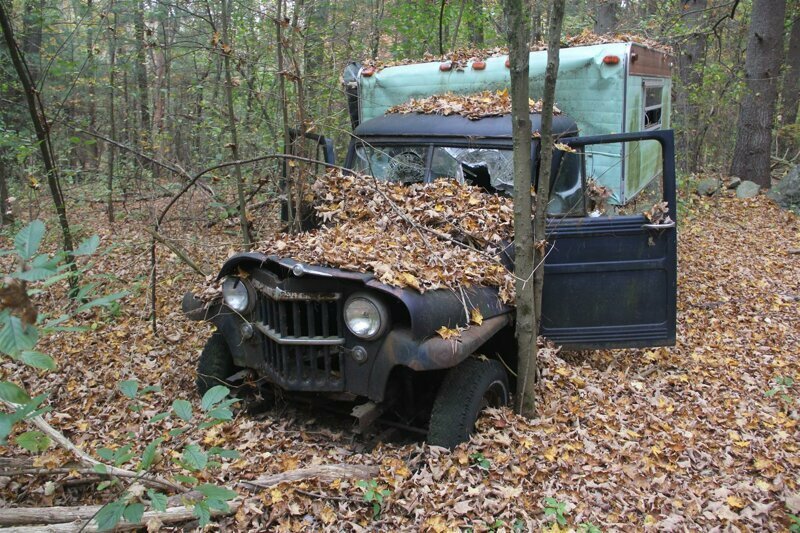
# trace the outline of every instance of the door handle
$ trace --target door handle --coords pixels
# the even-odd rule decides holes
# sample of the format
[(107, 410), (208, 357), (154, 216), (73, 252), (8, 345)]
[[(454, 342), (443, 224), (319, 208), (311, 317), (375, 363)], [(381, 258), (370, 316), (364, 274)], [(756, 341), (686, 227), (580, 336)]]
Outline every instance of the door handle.
[(674, 228), (676, 224), (673, 220), (665, 223), (648, 223), (641, 226), (643, 229), (654, 230), (662, 230), (667, 229)]

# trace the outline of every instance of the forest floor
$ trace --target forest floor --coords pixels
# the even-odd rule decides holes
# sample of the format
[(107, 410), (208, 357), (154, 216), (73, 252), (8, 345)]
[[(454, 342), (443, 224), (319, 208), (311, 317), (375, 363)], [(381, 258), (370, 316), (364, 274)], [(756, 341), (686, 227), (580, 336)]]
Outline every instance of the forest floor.
[[(238, 450), (240, 455), (200, 474), (203, 480), (237, 488), (244, 502), (236, 515), (219, 519), (220, 528), (247, 530), (271, 527), (288, 531), (311, 529), (526, 530), (554, 527), (556, 515), (563, 515), (567, 528), (613, 530), (786, 530), (800, 510), (800, 226), (800, 219), (765, 199), (685, 198), (679, 218), (678, 341), (675, 347), (562, 354), (544, 350), (538, 418), (527, 421), (503, 408), (483, 416), (473, 440), (451, 452), (408, 440), (372, 445), (354, 434), (345, 421), (284, 404), (255, 417), (240, 411), (233, 422), (173, 438), (166, 434), (176, 423), (171, 417), (152, 424), (147, 421), (182, 397), (200, 409), (194, 390), (195, 362), (212, 329), (207, 324), (187, 321), (179, 310), (182, 294), (202, 279), (159, 245), (159, 332), (153, 335), (148, 317), (149, 237), (143, 230), (151, 204), (130, 204), (112, 227), (105, 221), (98, 203), (75, 206), (71, 215), (85, 235), (98, 233), (106, 250), (90, 270), (109, 277), (105, 290), (131, 289), (116, 313), (105, 311), (82, 315), (75, 325), (89, 326), (85, 331), (64, 332), (42, 339), (38, 349), (57, 358), (59, 370), (38, 373), (5, 361), (0, 368), (1, 377), (24, 382), (31, 392), (50, 391), (48, 421), (87, 453), (132, 443), (137, 458), (150, 440), (165, 436), (163, 457), (154, 470), (166, 476), (183, 472), (170, 458), (186, 441)], [(114, 498), (115, 488), (100, 492), (75, 473), (0, 478), (0, 507), (99, 504)], [(236, 225), (204, 228), (196, 222), (207, 218), (199, 198), (196, 205), (185, 203), (165, 231), (212, 273), (234, 249)], [(379, 466), (375, 488), (388, 490), (380, 513), (376, 513), (355, 480), (303, 480), (255, 493), (237, 483), (260, 476), (326, 463)], [(161, 389), (138, 400), (142, 409), (132, 413), (116, 384), (129, 378)], [(57, 468), (74, 458), (54, 445), (34, 460), (42, 468)], [(67, 304), (63, 294), (56, 291), (36, 297), (41, 311), (54, 313)], [(28, 453), (13, 445), (0, 449), (0, 456), (24, 457)], [(546, 515), (547, 497), (565, 505)], [(795, 384), (780, 386), (775, 380), (792, 377)]]

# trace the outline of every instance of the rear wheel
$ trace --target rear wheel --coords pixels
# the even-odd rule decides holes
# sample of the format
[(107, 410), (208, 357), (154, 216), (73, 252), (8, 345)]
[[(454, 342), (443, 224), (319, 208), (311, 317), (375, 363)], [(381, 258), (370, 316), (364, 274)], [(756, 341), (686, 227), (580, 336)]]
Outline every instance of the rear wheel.
[(487, 407), (498, 407), (506, 405), (509, 400), (509, 390), (507, 374), (504, 368), (498, 361), (473, 358), (468, 358), (457, 366), (449, 370), (440, 388), (433, 405), (429, 427), (428, 440), (430, 444), (451, 448), (467, 440), (474, 429), (475, 423), (481, 411)]
[(208, 340), (198, 360), (197, 369), (196, 387), (200, 396), (204, 395), (209, 389), (217, 385), (231, 386), (231, 384), (226, 380), (240, 369), (234, 365), (231, 353), (226, 341), (220, 332), (215, 332)]

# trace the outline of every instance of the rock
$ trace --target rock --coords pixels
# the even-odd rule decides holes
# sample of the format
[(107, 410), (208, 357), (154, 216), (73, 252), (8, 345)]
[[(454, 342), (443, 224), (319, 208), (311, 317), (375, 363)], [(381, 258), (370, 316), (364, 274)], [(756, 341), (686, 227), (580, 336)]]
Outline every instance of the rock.
[(780, 181), (767, 195), (784, 208), (800, 207), (800, 165), (797, 165), (785, 176)]
[(731, 177), (730, 180), (727, 185), (727, 189), (736, 189), (742, 182), (742, 180), (738, 177)]
[(707, 178), (700, 181), (697, 185), (695, 189), (698, 195), (705, 196), (711, 196), (715, 194), (720, 188), (720, 183), (718, 179), (714, 178)]
[(745, 180), (737, 187), (736, 192), (736, 196), (739, 198), (752, 198), (756, 196), (759, 192), (761, 188), (758, 184), (754, 183), (755, 182)]

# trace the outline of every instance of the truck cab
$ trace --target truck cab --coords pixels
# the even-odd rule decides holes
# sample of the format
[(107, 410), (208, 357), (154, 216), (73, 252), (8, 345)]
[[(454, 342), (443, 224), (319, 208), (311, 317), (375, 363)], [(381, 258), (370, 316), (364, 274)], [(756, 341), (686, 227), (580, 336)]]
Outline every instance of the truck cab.
[[(421, 292), (382, 283), (374, 273), (300, 262), (290, 257), (243, 252), (230, 258), (221, 268), (222, 298), (205, 303), (189, 292), (183, 299), (183, 310), (190, 319), (212, 321), (217, 328), (198, 359), (198, 392), (242, 376), (243, 369), (256, 375), (258, 382), (275, 390), (355, 403), (353, 413), (362, 428), (377, 420), (426, 433), (429, 443), (451, 447), (468, 438), (482, 408), (508, 404), (516, 383), (506, 368), (516, 368), (515, 309), (501, 300), (497, 287), (477, 286)], [(547, 213), (547, 244), (540, 334), (569, 350), (672, 345), (675, 341), (676, 303), (676, 205), (673, 131), (662, 129), (582, 136), (575, 120), (562, 113), (554, 117), (553, 128), (559, 143), (554, 151), (550, 197)], [(508, 114), (472, 120), (459, 115), (398, 114), (390, 113), (359, 122), (354, 129), (344, 165), (355, 173), (401, 184), (431, 183), (443, 177), (479, 187), (489, 194), (512, 195), (513, 185), (511, 118)], [(621, 167), (648, 170), (648, 175), (630, 196), (614, 195), (600, 184)], [(532, 187), (537, 185), (541, 147), (537, 135), (541, 115), (532, 113)], [(482, 319), (477, 325), (465, 315), (464, 300), (478, 310)], [(442, 327), (462, 329), (457, 338), (444, 338), (436, 333)], [(504, 265), (513, 269), (513, 244), (507, 243)]]

